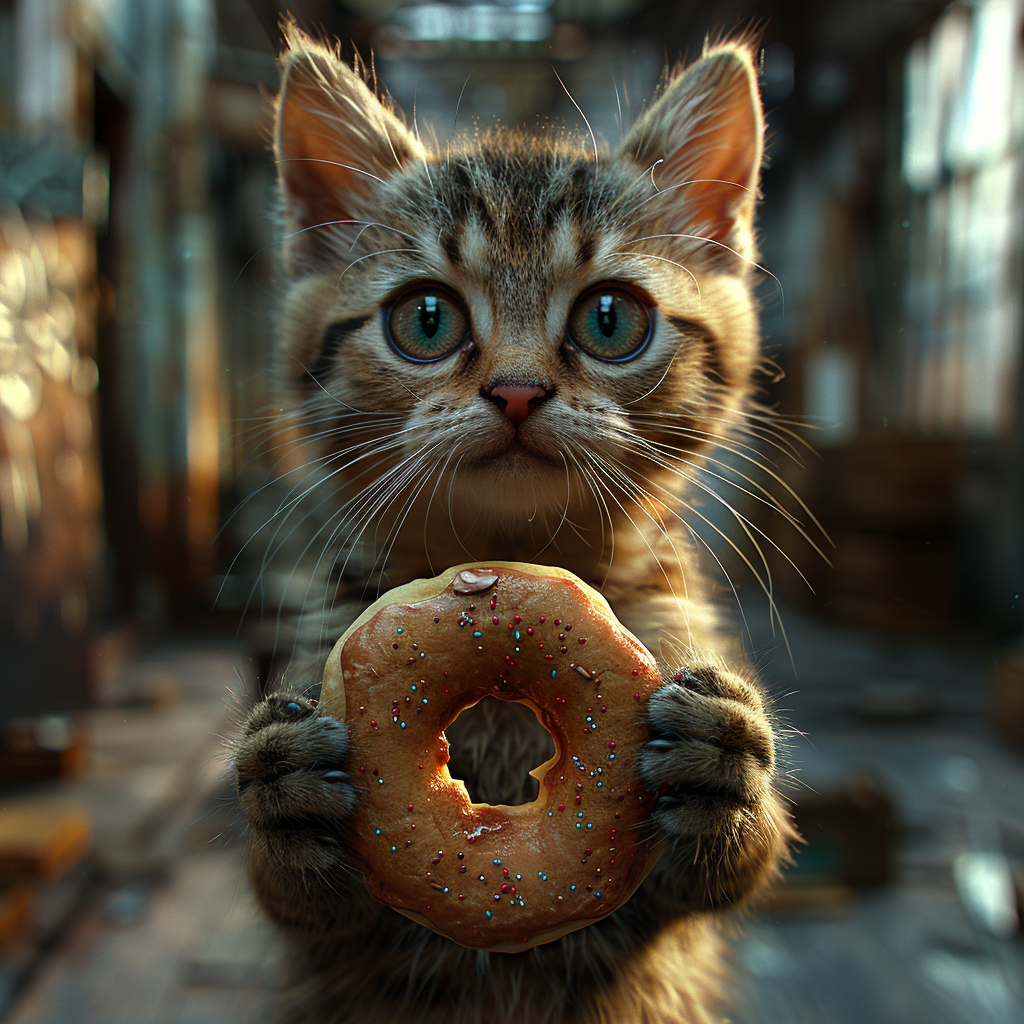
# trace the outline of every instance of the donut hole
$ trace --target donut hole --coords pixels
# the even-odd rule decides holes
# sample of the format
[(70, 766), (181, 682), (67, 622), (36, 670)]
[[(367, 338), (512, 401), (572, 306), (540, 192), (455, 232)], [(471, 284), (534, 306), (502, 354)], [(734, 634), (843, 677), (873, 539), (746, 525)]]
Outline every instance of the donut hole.
[(488, 696), (461, 712), (445, 731), (449, 747), (448, 771), (452, 778), (462, 781), (473, 803), (520, 805), (537, 800), (540, 782), (529, 773), (552, 758), (556, 751), (555, 740), (528, 705), (501, 700)]

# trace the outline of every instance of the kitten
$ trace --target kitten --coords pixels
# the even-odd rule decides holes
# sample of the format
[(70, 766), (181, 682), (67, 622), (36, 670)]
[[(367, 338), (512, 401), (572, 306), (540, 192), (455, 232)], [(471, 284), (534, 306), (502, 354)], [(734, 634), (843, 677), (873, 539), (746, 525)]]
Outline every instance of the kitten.
[[(288, 1022), (529, 1022), (703, 1022), (720, 1020), (724, 974), (718, 916), (760, 891), (776, 875), (794, 831), (775, 788), (776, 740), (772, 717), (735, 640), (718, 629), (712, 602), (702, 588), (684, 515), (700, 516), (688, 496), (699, 461), (738, 422), (758, 356), (757, 317), (750, 273), (763, 124), (755, 73), (746, 48), (723, 44), (674, 77), (615, 150), (597, 149), (593, 138), (496, 130), (461, 139), (445, 153), (432, 152), (337, 55), (290, 26), (276, 111), (275, 144), (286, 225), (283, 372), (292, 406), (324, 461), (314, 497), (329, 510), (311, 541), (336, 556), (309, 587), (327, 596), (308, 622), (322, 650), (249, 715), (234, 755), (239, 797), (252, 837), (252, 879), (257, 899), (283, 930), (290, 952), (283, 1016)], [(601, 589), (620, 619), (662, 662), (664, 684), (649, 705), (650, 742), (639, 757), (646, 783), (659, 796), (653, 822), (670, 849), (630, 902), (602, 921), (524, 954), (493, 954), (462, 949), (372, 900), (346, 857), (346, 826), (358, 798), (346, 772), (357, 759), (344, 724), (319, 714), (315, 699), (326, 648), (377, 591), (470, 560), (511, 559), (560, 565)], [(491, 702), (452, 746), (452, 771), (483, 801), (520, 803), (534, 795), (516, 781), (547, 757), (544, 740), (524, 728), (514, 706)]]

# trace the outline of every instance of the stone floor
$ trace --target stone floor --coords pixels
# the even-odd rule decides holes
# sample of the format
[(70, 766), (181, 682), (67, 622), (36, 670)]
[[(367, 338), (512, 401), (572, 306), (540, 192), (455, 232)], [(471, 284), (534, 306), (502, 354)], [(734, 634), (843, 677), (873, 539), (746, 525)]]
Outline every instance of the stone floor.
[[(1024, 863), (1024, 757), (1001, 748), (990, 736), (985, 720), (986, 655), (966, 646), (897, 642), (813, 622), (792, 611), (785, 616), (792, 658), (763, 622), (751, 622), (751, 647), (783, 718), (803, 734), (792, 733), (786, 762), (796, 800), (805, 786), (819, 791), (865, 769), (892, 795), (901, 824), (897, 883), (795, 912), (769, 912), (750, 922), (737, 948), (737, 1024), (1024, 1024), (1024, 941), (994, 938), (971, 923), (956, 892), (951, 865), (957, 855), (987, 842), (1019, 866)], [(274, 939), (251, 903), (244, 868), (244, 846), (220, 761), (221, 738), (236, 722), (244, 676), (225, 646), (181, 642), (154, 650), (133, 662), (122, 681), (118, 705), (92, 714), (93, 759), (88, 775), (56, 796), (86, 802), (97, 820), (99, 867), (79, 909), (43, 960), (6, 1018), (12, 1024), (233, 1024), (254, 1024), (270, 1018), (276, 958)]]

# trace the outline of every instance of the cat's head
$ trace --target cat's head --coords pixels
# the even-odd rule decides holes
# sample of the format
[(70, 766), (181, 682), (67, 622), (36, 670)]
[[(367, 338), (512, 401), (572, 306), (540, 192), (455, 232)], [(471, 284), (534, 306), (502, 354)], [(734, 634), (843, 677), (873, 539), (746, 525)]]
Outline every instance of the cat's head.
[(757, 315), (752, 293), (753, 217), (763, 145), (763, 123), (754, 69), (746, 49), (722, 45), (668, 79), (662, 91), (614, 149), (597, 146), (589, 135), (498, 130), (463, 137), (440, 152), (429, 146), (337, 54), (290, 28), (276, 113), (275, 146), (285, 217), (284, 367), (296, 405), (353, 478), (375, 501), (419, 486), (442, 491), (450, 505), (514, 523), (567, 505), (567, 487), (578, 506), (659, 501), (690, 471), (705, 441), (723, 437), (746, 394), (758, 355)]

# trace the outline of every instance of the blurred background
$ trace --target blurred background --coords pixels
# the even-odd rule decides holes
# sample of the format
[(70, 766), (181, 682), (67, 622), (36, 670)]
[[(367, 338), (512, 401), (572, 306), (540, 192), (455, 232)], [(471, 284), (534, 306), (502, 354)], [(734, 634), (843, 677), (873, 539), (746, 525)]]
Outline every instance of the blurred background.
[[(769, 136), (759, 223), (767, 368), (759, 399), (778, 419), (750, 423), (767, 471), (757, 477), (802, 524), (827, 559), (766, 503), (733, 501), (764, 536), (765, 563), (749, 555), (778, 602), (783, 630), (741, 557), (725, 558), (743, 607), (747, 644), (788, 730), (786, 788), (807, 841), (781, 892), (748, 925), (737, 951), (737, 1024), (1020, 1024), (1024, 1019), (1024, 367), (1024, 4), (1019, 0), (708, 0), (540, 0), (451, 3), (363, 0), (0, 0), (0, 1005), (2, 1019), (21, 1023), (259, 1021), (267, 1015), (278, 952), (246, 893), (245, 846), (224, 775), (222, 742), (281, 657), (281, 611), (295, 610), (301, 530), (281, 546), (263, 527), (295, 478), (238, 503), (282, 473), (272, 413), (276, 219), (266, 100), (275, 91), (281, 14), (367, 55), (400, 107), (445, 138), (476, 123), (582, 123), (555, 70), (596, 131), (614, 146), (673, 60), (697, 56), (708, 38), (756, 32)], [(789, 495), (805, 500), (831, 544)], [(743, 546), (743, 531), (706, 513)], [(740, 455), (725, 475), (750, 471)]]

